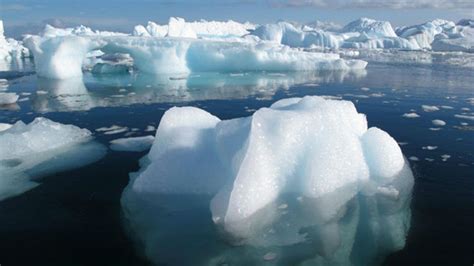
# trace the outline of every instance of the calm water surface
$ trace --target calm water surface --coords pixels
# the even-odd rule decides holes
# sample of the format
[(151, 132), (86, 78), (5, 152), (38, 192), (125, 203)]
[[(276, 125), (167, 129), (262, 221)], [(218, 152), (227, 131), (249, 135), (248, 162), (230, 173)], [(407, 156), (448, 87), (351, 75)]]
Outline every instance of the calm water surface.
[[(11, 123), (20, 120), (28, 122), (41, 115), (58, 122), (75, 125), (93, 131), (97, 141), (108, 146), (109, 141), (120, 137), (150, 135), (144, 130), (148, 125), (157, 126), (164, 111), (173, 106), (197, 106), (223, 119), (249, 116), (258, 108), (265, 107), (282, 98), (315, 95), (333, 96), (353, 101), (359, 112), (367, 114), (369, 126), (376, 126), (388, 132), (399, 142), (405, 155), (410, 161), (415, 178), (411, 204), (411, 221), (404, 248), (381, 259), (384, 265), (472, 265), (474, 259), (474, 121), (454, 115), (474, 116), (474, 76), (471, 69), (449, 68), (435, 65), (423, 66), (370, 64), (364, 72), (210, 74), (196, 73), (186, 79), (138, 75), (108, 76), (95, 76), (87, 72), (83, 79), (56, 81), (39, 79), (25, 67), (19, 71), (1, 71), (0, 76), (9, 80), (9, 91), (22, 94), (20, 103), (0, 110), (0, 122)], [(0, 265), (150, 265), (140, 254), (139, 249), (129, 238), (124, 229), (120, 201), (121, 194), (128, 181), (128, 173), (139, 170), (138, 161), (145, 153), (109, 152), (100, 160), (82, 168), (54, 174), (40, 179), (41, 185), (21, 195), (0, 202)], [(126, 126), (129, 130), (120, 134), (106, 135), (94, 130), (112, 125)], [(440, 107), (440, 111), (426, 112), (421, 105), (432, 105)], [(432, 124), (433, 119), (440, 119), (448, 123), (441, 128)], [(413, 112), (420, 114), (419, 118), (404, 118), (403, 114)], [(426, 149), (435, 145), (437, 149)]]

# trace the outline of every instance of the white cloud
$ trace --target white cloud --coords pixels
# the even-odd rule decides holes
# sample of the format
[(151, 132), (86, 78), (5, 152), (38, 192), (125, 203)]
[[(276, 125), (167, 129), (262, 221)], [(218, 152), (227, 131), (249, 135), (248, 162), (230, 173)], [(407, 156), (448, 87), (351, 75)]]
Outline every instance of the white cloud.
[(280, 6), (301, 7), (310, 6), (324, 8), (378, 8), (401, 9), (422, 8), (445, 9), (474, 9), (474, 0), (269, 0), (270, 3), (275, 6)]

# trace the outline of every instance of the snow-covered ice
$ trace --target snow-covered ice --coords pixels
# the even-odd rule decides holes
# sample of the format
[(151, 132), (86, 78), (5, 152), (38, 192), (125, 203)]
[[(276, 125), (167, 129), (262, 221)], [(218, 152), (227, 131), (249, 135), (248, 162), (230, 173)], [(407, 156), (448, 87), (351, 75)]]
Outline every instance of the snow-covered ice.
[[(380, 128), (368, 128), (365, 115), (358, 113), (351, 102), (308, 96), (280, 100), (270, 107), (257, 110), (252, 116), (228, 120), (222, 120), (196, 107), (173, 107), (164, 114), (158, 127), (153, 145), (148, 155), (142, 159), (140, 172), (130, 174), (130, 182), (122, 196), (124, 212), (134, 234), (144, 246), (145, 253), (154, 263), (165, 262), (167, 258), (176, 259), (183, 264), (207, 265), (214, 260), (230, 262), (245, 258), (246, 264), (258, 262), (273, 247), (304, 245), (309, 238), (312, 248), (297, 256), (296, 261), (337, 261), (341, 264), (349, 263), (352, 248), (366, 244), (353, 242), (358, 226), (367, 227), (382, 249), (369, 250), (367, 260), (371, 260), (382, 250), (394, 251), (403, 248), (409, 219), (408, 205), (413, 179), (411, 171), (396, 141)], [(239, 256), (239, 249), (234, 251), (216, 247), (215, 254), (203, 254), (186, 244), (189, 236), (214, 231), (209, 228), (214, 223), (224, 238), (232, 244), (262, 249), (261, 255)], [(167, 252), (167, 237), (179, 240), (172, 245), (190, 256), (178, 258)], [(185, 226), (175, 224), (172, 219), (189, 219), (187, 213), (202, 225), (191, 230)], [(354, 205), (361, 206), (383, 204), (383, 213), (359, 212), (353, 209)], [(174, 216), (163, 219), (156, 212), (164, 208)], [(279, 253), (273, 259), (282, 261), (292, 255)], [(174, 224), (173, 236), (165, 229)], [(348, 220), (348, 224), (341, 221), (341, 216)], [(314, 227), (315, 232), (305, 230)], [(208, 207), (213, 217), (208, 216)], [(370, 227), (374, 223), (381, 227)]]
[(79, 167), (93, 162), (101, 158), (105, 153), (105, 147), (92, 141), (91, 132), (86, 129), (82, 129), (72, 125), (66, 125), (55, 122), (45, 118), (37, 118), (29, 124), (25, 124), (20, 121), (14, 124), (6, 130), (0, 131), (0, 200), (20, 194), (38, 185), (35, 179), (42, 176), (55, 172)]
[(150, 148), (153, 143), (154, 139), (154, 136), (148, 135), (149, 136), (137, 137), (123, 138), (117, 139), (110, 141), (110, 147), (112, 150), (119, 151), (124, 151), (139, 152), (144, 151)]

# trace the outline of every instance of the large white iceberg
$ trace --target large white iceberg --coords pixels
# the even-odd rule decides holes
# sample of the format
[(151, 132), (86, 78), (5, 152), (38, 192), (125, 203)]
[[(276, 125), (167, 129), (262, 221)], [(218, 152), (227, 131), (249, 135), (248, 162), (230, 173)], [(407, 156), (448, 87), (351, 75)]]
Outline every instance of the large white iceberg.
[(42, 36), (32, 36), (26, 39), (25, 43), (33, 53), (35, 60), (35, 65), (38, 76), (56, 79), (63, 79), (81, 76), (83, 64), (87, 54), (95, 50), (101, 50), (107, 53), (123, 53), (130, 54), (134, 62), (134, 67), (145, 73), (156, 74), (188, 74), (192, 72), (221, 72), (244, 71), (292, 71), (325, 70), (364, 69), (367, 63), (360, 60), (343, 60), (336, 54), (306, 52), (281, 45), (266, 43), (216, 41), (185, 38), (158, 38), (123, 36), (101, 36), (89, 35), (87, 36), (56, 36), (52, 37)]
[(37, 118), (30, 123), (26, 124), (20, 121), (0, 132), (0, 200), (22, 193), (40, 184), (34, 180), (50, 173), (79, 167), (95, 161), (101, 158), (105, 153), (104, 147), (92, 141), (91, 132), (86, 129), (82, 129), (72, 125), (66, 125), (55, 122), (45, 118)]
[[(280, 100), (271, 106), (257, 111), (250, 117), (222, 120), (200, 109), (192, 107), (172, 108), (165, 113), (157, 130), (155, 141), (148, 155), (141, 161), (142, 167), (138, 173), (131, 174), (131, 179), (122, 196), (122, 204), (131, 229), (135, 236), (145, 247), (144, 253), (155, 263), (166, 263), (204, 265), (217, 265), (221, 263), (254, 264), (272, 256), (265, 253), (279, 251), (275, 260), (284, 264), (293, 259), (293, 264), (315, 261), (315, 265), (350, 264), (352, 251), (364, 247), (373, 241), (377, 244), (368, 251), (361, 252), (369, 255), (358, 258), (368, 265), (382, 253), (390, 253), (403, 247), (410, 220), (408, 207), (413, 178), (410, 168), (395, 140), (379, 128), (367, 128), (367, 121), (364, 115), (359, 113), (351, 102), (309, 97)], [(170, 252), (164, 243), (168, 243), (170, 225), (177, 233), (174, 237), (183, 241), (172, 242), (173, 248), (184, 248), (189, 257), (183, 258)], [(214, 223), (223, 238), (242, 247), (230, 248), (218, 243), (216, 233), (211, 230)], [(178, 219), (195, 219), (199, 227), (181, 224)], [(194, 251), (183, 243), (195, 242)], [(167, 216), (155, 215), (158, 210), (164, 210)], [(211, 247), (211, 251), (200, 249), (201, 244)], [(207, 244), (193, 238), (199, 235)], [(194, 228), (192, 233), (187, 227)], [(185, 206), (192, 201), (192, 206)]]

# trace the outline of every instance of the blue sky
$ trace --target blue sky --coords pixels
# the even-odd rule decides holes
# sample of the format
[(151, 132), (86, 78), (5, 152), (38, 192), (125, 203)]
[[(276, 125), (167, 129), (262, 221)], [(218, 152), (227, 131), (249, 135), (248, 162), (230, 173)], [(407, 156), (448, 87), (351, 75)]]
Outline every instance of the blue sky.
[(214, 0), (110, 0), (0, 0), (0, 17), (4, 22), (6, 35), (16, 37), (23, 33), (30, 32), (35, 32), (41, 29), (46, 22), (58, 25), (70, 26), (82, 24), (98, 29), (110, 30), (131, 31), (134, 25), (143, 24), (150, 20), (164, 24), (170, 16), (176, 16), (183, 17), (187, 20), (197, 20), (202, 18), (209, 20), (224, 20), (231, 19), (243, 22), (268, 23), (281, 19), (308, 22), (316, 20), (331, 21), (343, 24), (363, 16), (391, 21), (394, 25), (405, 25), (419, 23), (436, 18), (443, 18), (457, 21), (462, 18), (474, 18), (474, 0), (223, 0), (219, 1)]

